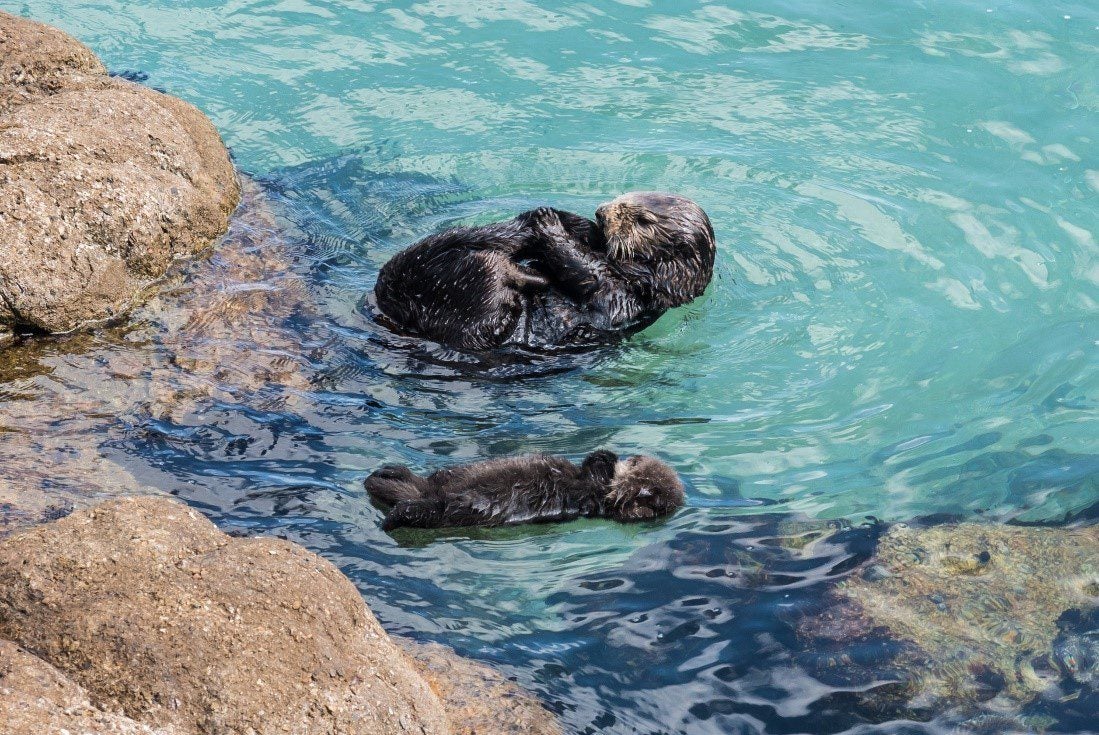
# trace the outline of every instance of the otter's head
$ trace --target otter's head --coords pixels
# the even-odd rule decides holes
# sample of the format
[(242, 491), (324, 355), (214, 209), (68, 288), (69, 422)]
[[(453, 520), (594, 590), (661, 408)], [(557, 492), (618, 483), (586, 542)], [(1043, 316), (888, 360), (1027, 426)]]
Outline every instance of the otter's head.
[(715, 247), (714, 233), (708, 217), (700, 207), (689, 199), (673, 194), (657, 192), (632, 192), (620, 196), (596, 208), (596, 220), (606, 239), (608, 256), (617, 260), (643, 260), (662, 255), (676, 259), (693, 259), (712, 270)]
[(583, 466), (606, 490), (603, 506), (603, 515), (618, 521), (635, 521), (651, 519), (670, 514), (683, 505), (685, 499), (683, 486), (674, 470), (666, 464), (654, 458), (640, 455), (619, 462), (611, 452), (602, 451), (591, 454)]

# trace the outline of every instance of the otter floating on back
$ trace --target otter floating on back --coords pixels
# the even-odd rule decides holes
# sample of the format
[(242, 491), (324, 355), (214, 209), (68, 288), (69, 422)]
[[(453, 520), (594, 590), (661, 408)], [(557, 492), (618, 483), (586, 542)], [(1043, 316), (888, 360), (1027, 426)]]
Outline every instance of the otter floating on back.
[(670, 193), (640, 192), (623, 195), (597, 208), (596, 222), (572, 213), (545, 207), (522, 214), (511, 220), (478, 227), (458, 227), (421, 240), (393, 257), (381, 270), (375, 289), (378, 307), (392, 328), (463, 350), (482, 351), (511, 345), (542, 349), (601, 345), (649, 326), (669, 309), (688, 303), (702, 294), (711, 279), (716, 249), (713, 227), (704, 211), (691, 200)]
[(413, 474), (406, 466), (386, 465), (369, 476), (363, 485), (374, 503), (388, 510), (382, 528), (387, 531), (402, 527), (431, 528), (490, 526), (570, 521), (583, 517), (602, 517), (625, 522), (653, 519), (672, 513), (684, 503), (684, 489), (677, 475), (667, 464), (642, 454), (621, 462), (613, 452), (603, 450), (591, 453), (579, 467), (562, 457), (539, 454), (492, 460), (440, 470), (425, 478)]

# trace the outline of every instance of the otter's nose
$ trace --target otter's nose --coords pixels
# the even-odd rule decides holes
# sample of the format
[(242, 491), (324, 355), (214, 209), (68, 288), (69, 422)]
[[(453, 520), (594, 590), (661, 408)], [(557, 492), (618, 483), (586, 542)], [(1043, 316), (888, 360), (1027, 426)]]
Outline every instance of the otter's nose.
[(598, 224), (602, 227), (605, 225), (606, 213), (607, 205), (602, 205), (596, 209), (595, 214), (595, 218)]

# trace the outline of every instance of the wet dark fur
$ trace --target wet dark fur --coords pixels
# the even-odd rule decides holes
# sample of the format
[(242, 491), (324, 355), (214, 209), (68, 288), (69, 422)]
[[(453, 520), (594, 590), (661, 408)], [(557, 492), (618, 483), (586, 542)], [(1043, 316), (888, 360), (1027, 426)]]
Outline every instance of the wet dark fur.
[[(520, 323), (529, 312), (531, 294), (549, 289), (549, 280), (537, 270), (523, 263), (534, 258), (541, 236), (534, 224), (536, 217), (544, 216), (543, 209), (522, 214), (511, 220), (478, 227), (458, 227), (426, 238), (395, 255), (381, 269), (375, 288), (378, 307), (397, 329), (461, 349), (472, 350), (489, 350), (506, 344), (520, 329)], [(600, 237), (595, 223), (563, 211), (555, 213), (571, 236), (586, 242)]]
[(590, 454), (579, 467), (561, 457), (539, 454), (493, 460), (441, 470), (425, 478), (413, 474), (406, 466), (387, 465), (366, 478), (365, 489), (375, 504), (388, 510), (382, 529), (389, 531), (401, 527), (434, 528), (507, 525), (569, 521), (582, 517), (605, 517), (620, 521), (637, 521), (667, 515), (684, 503), (683, 487), (673, 469), (656, 459), (639, 455), (621, 463), (611, 451), (600, 451)]
[(603, 343), (648, 326), (670, 308), (685, 304), (702, 294), (712, 277), (715, 249), (714, 233), (706, 214), (690, 200), (670, 194), (634, 192), (599, 207), (596, 222), (562, 210), (540, 208), (504, 222), (473, 228), (456, 228), (427, 238), (402, 251), (382, 267), (375, 289), (379, 310), (399, 329), (461, 349), (486, 350), (512, 344), (542, 349)]

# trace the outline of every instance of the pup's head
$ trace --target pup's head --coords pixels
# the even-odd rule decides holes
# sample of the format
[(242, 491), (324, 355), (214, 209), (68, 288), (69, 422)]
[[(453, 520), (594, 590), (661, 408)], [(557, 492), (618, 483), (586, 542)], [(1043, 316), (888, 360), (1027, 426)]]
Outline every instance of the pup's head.
[(606, 489), (603, 515), (612, 519), (625, 522), (652, 519), (670, 514), (683, 505), (685, 497), (683, 486), (674, 470), (666, 464), (652, 457), (639, 455), (620, 461), (612, 452), (600, 451), (592, 454), (585, 460), (583, 468)]
[(708, 259), (711, 269), (715, 250), (715, 238), (709, 218), (699, 206), (689, 199), (673, 194), (657, 192), (632, 192), (620, 196), (598, 207), (595, 214), (597, 223), (603, 231), (609, 257), (618, 260), (645, 260), (661, 254), (675, 259), (694, 258), (703, 263)]

